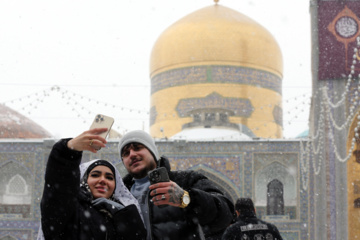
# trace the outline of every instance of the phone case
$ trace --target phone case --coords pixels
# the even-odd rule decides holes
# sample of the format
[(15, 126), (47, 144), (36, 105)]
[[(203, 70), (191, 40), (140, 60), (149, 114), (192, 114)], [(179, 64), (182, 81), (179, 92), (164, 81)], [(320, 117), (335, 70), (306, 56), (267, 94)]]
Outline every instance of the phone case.
[(160, 182), (169, 182), (170, 180), (168, 174), (168, 173), (165, 167), (160, 167), (148, 172), (148, 174), (150, 182), (151, 185)]
[(114, 122), (114, 119), (111, 117), (100, 114), (97, 114), (91, 126), (90, 125), (90, 129), (99, 128), (108, 128), (108, 130), (107, 131), (100, 134), (98, 135), (103, 137), (105, 139), (108, 135)]

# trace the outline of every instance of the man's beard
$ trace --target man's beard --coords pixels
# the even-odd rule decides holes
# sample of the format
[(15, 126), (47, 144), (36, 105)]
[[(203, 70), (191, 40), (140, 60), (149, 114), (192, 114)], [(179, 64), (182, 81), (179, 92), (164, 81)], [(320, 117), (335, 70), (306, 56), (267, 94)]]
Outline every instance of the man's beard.
[(148, 172), (156, 168), (156, 164), (155, 161), (151, 161), (151, 163), (139, 172), (137, 173), (131, 173), (132, 176), (136, 179), (141, 179), (147, 176)]

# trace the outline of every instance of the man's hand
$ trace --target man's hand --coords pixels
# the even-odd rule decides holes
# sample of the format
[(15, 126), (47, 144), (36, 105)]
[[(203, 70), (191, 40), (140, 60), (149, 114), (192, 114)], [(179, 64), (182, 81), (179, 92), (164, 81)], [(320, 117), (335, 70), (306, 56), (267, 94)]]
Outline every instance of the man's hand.
[(170, 181), (171, 182), (160, 182), (149, 186), (151, 199), (155, 206), (156, 205), (169, 205), (177, 207), (181, 207), (181, 198), (185, 191), (174, 182)]

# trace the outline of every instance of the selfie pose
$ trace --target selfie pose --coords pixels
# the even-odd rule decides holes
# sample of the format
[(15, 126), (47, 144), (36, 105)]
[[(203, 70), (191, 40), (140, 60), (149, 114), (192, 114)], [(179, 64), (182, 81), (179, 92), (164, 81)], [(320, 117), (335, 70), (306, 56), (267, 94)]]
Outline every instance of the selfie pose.
[[(194, 171), (171, 171), (169, 160), (164, 157), (160, 158), (154, 141), (150, 135), (143, 131), (133, 131), (124, 135), (120, 140), (119, 147), (120, 155), (129, 174), (123, 179), (125, 184), (139, 201), (148, 234), (147, 240), (168, 239), (175, 240), (206, 239), (220, 239), (223, 232), (230, 223), (233, 216), (233, 204), (206, 176)], [(150, 172), (150, 179), (148, 175)]]
[(146, 239), (146, 231), (140, 213), (140, 208), (137, 201), (124, 185), (118, 170), (109, 162), (105, 160), (95, 160), (81, 164), (82, 152), (85, 150), (96, 153), (99, 147), (105, 147), (106, 140), (98, 134), (108, 129), (105, 128), (96, 128), (85, 132), (73, 139), (63, 139), (56, 143), (53, 147), (48, 160), (46, 169), (44, 190), (41, 202), (41, 228), (39, 232), (38, 239), (54, 240), (56, 239), (67, 240), (91, 240)]

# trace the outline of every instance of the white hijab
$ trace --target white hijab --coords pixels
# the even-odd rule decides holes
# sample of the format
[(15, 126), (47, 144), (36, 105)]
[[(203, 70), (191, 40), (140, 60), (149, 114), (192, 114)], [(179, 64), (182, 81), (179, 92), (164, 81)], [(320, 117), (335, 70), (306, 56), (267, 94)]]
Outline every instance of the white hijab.
[[(125, 206), (127, 206), (133, 204), (136, 206), (140, 214), (141, 218), (142, 218), (141, 210), (138, 202), (136, 199), (125, 186), (121, 177), (120, 173), (110, 161), (109, 163), (114, 167), (115, 171), (115, 176), (116, 186), (113, 195), (114, 198), (120, 202)], [(82, 179), (88, 168), (91, 164), (101, 159), (96, 159), (85, 163), (83, 163), (79, 166), (80, 170), (80, 179)], [(40, 223), (39, 231), (38, 233), (37, 240), (45, 240), (44, 236), (42, 231), (41, 222)]]

